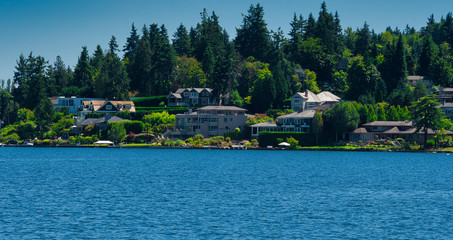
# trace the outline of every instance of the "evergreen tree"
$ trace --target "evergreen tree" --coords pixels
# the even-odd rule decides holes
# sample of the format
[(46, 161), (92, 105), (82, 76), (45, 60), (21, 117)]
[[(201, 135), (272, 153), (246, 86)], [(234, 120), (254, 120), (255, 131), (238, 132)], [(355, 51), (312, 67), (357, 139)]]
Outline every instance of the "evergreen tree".
[(413, 103), (411, 107), (412, 109), (412, 117), (414, 124), (416, 127), (416, 133), (423, 129), (424, 133), (424, 146), (426, 146), (428, 134), (428, 129), (437, 130), (441, 128), (442, 119), (445, 117), (441, 110), (436, 106), (440, 105), (434, 97), (433, 95), (429, 95), (424, 97), (418, 101)]
[(288, 35), (290, 36), (288, 43), (288, 45), (286, 50), (289, 59), (295, 62), (300, 62), (300, 49), (303, 39), (304, 35), (305, 21), (301, 14), (298, 19), (295, 13), (292, 22), (290, 23), (291, 27), (291, 29)]
[(417, 101), (421, 98), (427, 95), (427, 90), (424, 84), (421, 80), (417, 81), (417, 82), (413, 91), (413, 95), (414, 95), (413, 99)]
[(105, 57), (102, 49), (100, 45), (97, 45), (97, 46), (92, 58), (90, 60), (90, 64), (92, 67), (94, 77), (98, 74), (99, 74), (100, 69), (101, 69), (103, 64), (104, 58)]
[(187, 55), (185, 56), (190, 56), (191, 54), (191, 50), (190, 39), (189, 35), (185, 26), (181, 23), (177, 30), (174, 34), (174, 39), (172, 40), (173, 44), (173, 48), (175, 49), (177, 55), (180, 56)]
[(65, 65), (60, 56), (57, 56), (53, 66), (51, 69), (50, 76), (53, 80), (54, 83), (55, 81), (56, 89), (56, 95), (62, 95), (63, 93), (63, 89), (66, 88), (71, 81), (71, 75), (69, 71), (68, 73), (68, 69)]
[(44, 132), (47, 131), (53, 116), (54, 110), (53, 106), (49, 98), (44, 97), (40, 99), (34, 110), (34, 113), (36, 120), (39, 132), (40, 132), (40, 138), (42, 138)]
[(405, 51), (403, 41), (403, 37), (404, 36), (400, 35), (396, 46), (395, 53), (393, 57), (393, 64), (392, 64), (395, 70), (394, 75), (394, 79), (398, 85), (399, 82), (400, 83), (407, 83), (407, 67), (405, 59)]
[(321, 5), (321, 11), (319, 12), (319, 16), (316, 25), (316, 32), (315, 36), (321, 39), (323, 46), (325, 47), (328, 54), (334, 54), (336, 50), (337, 33), (337, 27), (333, 16), (331, 13), (327, 12), (327, 7), (325, 2), (324, 1)]
[(121, 100), (128, 99), (127, 91), (129, 88), (129, 79), (127, 74), (126, 69), (122, 62), (116, 53), (118, 50), (118, 44), (116, 43), (116, 39), (113, 35), (109, 43), (109, 50), (104, 59), (99, 73), (96, 77), (95, 86), (94, 92), (97, 97), (102, 98)]
[(22, 55), (20, 55), (16, 68), (13, 79), (15, 87), (12, 92), (14, 98), (20, 106), (30, 109), (34, 109), (39, 102), (44, 98), (48, 98), (46, 90), (48, 86), (49, 81), (45, 71), (47, 66), (47, 61), (43, 57), (39, 56), (33, 56), (31, 52), (27, 59)]
[(136, 48), (137, 48), (140, 37), (139, 36), (137, 33), (137, 29), (135, 28), (134, 23), (132, 23), (130, 35), (127, 39), (126, 42), (125, 46), (123, 48), (124, 56), (124, 60), (128, 59), (130, 61), (131, 57), (132, 58)]
[(368, 55), (368, 50), (370, 39), (370, 35), (369, 26), (365, 21), (363, 28), (359, 31), (357, 33), (357, 38), (355, 42), (354, 54), (356, 55), (359, 54), (365, 57), (365, 59)]
[(307, 24), (305, 28), (304, 40), (306, 40), (310, 38), (315, 38), (316, 36), (316, 21), (312, 14), (311, 12), (307, 20)]
[(259, 3), (255, 6), (251, 5), (248, 11), (248, 14), (243, 16), (243, 22), (241, 28), (237, 29), (237, 35), (235, 40), (235, 44), (238, 51), (244, 58), (251, 56), (260, 61), (268, 62), (268, 54), (270, 50), (271, 42), (269, 33), (266, 22), (264, 20), (264, 11), (262, 6)]
[(423, 47), (422, 51), (419, 58), (419, 68), (417, 69), (417, 73), (422, 76), (431, 76), (432, 71), (431, 69), (433, 64), (434, 64), (436, 52), (435, 47), (435, 45), (432, 40), (431, 36), (426, 36), (424, 40)]
[(81, 54), (79, 58), (76, 66), (74, 70), (74, 81), (73, 85), (81, 89), (81, 93), (82, 97), (92, 97), (93, 95), (94, 86), (93, 77), (93, 71), (92, 67), (89, 62), (90, 61), (87, 48), (88, 47), (84, 46), (83, 45)]
[(139, 41), (134, 58), (132, 58), (130, 63), (128, 67), (129, 71), (128, 72), (131, 80), (130, 85), (130, 89), (134, 91), (140, 90), (140, 94), (143, 96), (152, 96), (151, 87), (152, 89), (151, 71), (153, 67), (152, 64), (152, 56), (151, 49), (148, 37), (142, 37)]

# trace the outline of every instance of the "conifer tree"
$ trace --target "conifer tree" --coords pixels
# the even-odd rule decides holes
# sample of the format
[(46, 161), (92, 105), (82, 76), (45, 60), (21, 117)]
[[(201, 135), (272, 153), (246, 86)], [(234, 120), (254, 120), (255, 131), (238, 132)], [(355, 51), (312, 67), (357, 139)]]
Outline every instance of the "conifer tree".
[(88, 51), (86, 46), (84, 46), (83, 45), (81, 54), (79, 58), (76, 66), (74, 70), (74, 81), (73, 85), (81, 89), (81, 93), (82, 97), (92, 97), (93, 95), (94, 86), (93, 77), (93, 71), (92, 67), (89, 63), (89, 58)]
[(237, 31), (237, 35), (235, 40), (235, 44), (238, 51), (244, 58), (251, 56), (260, 61), (268, 62), (268, 54), (270, 50), (271, 41), (269, 31), (268, 31), (266, 22), (264, 20), (264, 11), (262, 6), (259, 3), (255, 6), (251, 5), (248, 11), (248, 14), (243, 16), (243, 22), (241, 26)]
[(127, 38), (126, 43), (123, 48), (124, 56), (124, 60), (129, 59), (129, 60), (131, 59), (135, 49), (137, 48), (139, 39), (140, 39), (139, 35), (137, 34), (137, 30), (134, 25), (134, 23), (132, 23), (131, 29), (130, 36)]
[(175, 49), (177, 55), (180, 56), (185, 56), (183, 55), (190, 56), (191, 54), (191, 50), (190, 39), (189, 35), (185, 26), (181, 23), (177, 30), (174, 34), (173, 44), (173, 48)]

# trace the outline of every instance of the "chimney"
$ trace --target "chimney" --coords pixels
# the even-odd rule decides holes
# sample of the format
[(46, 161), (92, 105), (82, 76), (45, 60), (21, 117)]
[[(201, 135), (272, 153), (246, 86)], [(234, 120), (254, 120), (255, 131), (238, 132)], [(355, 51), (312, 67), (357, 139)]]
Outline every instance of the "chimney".
[(305, 97), (309, 98), (308, 97), (308, 88), (305, 92)]

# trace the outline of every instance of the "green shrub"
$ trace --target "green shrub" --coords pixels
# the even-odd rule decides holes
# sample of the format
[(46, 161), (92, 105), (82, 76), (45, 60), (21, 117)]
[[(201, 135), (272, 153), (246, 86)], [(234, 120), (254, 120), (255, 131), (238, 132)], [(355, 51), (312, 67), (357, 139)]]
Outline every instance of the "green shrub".
[(2, 138), (1, 141), (7, 143), (9, 143), (11, 141), (15, 141), (17, 142), (20, 138), (18, 134), (14, 133), (7, 135)]
[(136, 108), (139, 107), (159, 107), (159, 104), (162, 102), (167, 102), (167, 95), (160, 95), (162, 96), (144, 97), (132, 99)]
[(434, 139), (430, 139), (428, 140), (427, 141), (426, 146), (423, 147), (426, 149), (433, 148), (435, 146), (435, 142)]
[(122, 122), (124, 127), (125, 128), (127, 133), (132, 132), (136, 134), (143, 132), (144, 127), (144, 123), (141, 121), (124, 121), (126, 122)]

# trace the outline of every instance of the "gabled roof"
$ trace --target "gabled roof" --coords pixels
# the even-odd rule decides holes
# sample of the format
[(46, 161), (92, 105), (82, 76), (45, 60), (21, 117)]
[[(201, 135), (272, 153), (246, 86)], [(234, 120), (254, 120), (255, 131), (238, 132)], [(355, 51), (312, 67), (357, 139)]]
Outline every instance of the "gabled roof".
[(351, 133), (367, 133), (369, 132), (365, 129), (367, 128), (357, 128)]
[(308, 90), (304, 91), (306, 92), (298, 92), (292, 97), (298, 96), (308, 100), (305, 102), (313, 102), (318, 103), (322, 102), (316, 94)]
[(412, 126), (412, 122), (410, 121), (372, 121), (374, 122), (367, 123), (362, 125), (362, 126), (367, 127), (379, 126), (392, 127), (410, 127)]
[(258, 123), (251, 126), (252, 127), (277, 127), (277, 124), (275, 123), (271, 123), (265, 122), (267, 123)]
[[(127, 109), (131, 112), (135, 112), (135, 106), (133, 102), (134, 101), (117, 101), (99, 100), (92, 100), (90, 101), (84, 101), (81, 103), (85, 106), (92, 104), (94, 113), (95, 112), (97, 111), (101, 108), (108, 103), (110, 103), (116, 107), (120, 110), (124, 109), (124, 107), (124, 106), (129, 105), (131, 109)], [(123, 107), (122, 109), (119, 109), (119, 105), (122, 105)]]
[(176, 94), (179, 94), (184, 93), (182, 92), (189, 90), (186, 88), (180, 88), (175, 91)]
[(316, 112), (317, 111), (311, 110), (305, 110), (307, 111), (300, 112), (296, 112), (292, 113), (277, 117), (277, 119), (292, 118), (313, 118)]
[(214, 110), (219, 111), (226, 111), (224, 110), (231, 111), (242, 111), (244, 112), (248, 110), (246, 109), (241, 108), (234, 106), (207, 106), (197, 109), (197, 111), (201, 111), (199, 110), (206, 111)]
[(390, 134), (398, 134), (402, 132), (397, 128), (399, 127), (394, 127), (388, 130), (383, 132), (383, 133)]
[(105, 123), (114, 122), (131, 121), (129, 120), (120, 118), (116, 116), (114, 116), (106, 115), (106, 116), (99, 118), (88, 118), (77, 124), (80, 126), (86, 126), (96, 124)]
[(177, 98), (182, 98), (181, 94), (175, 93), (171, 93), (168, 98), (172, 97)]
[(180, 88), (178, 89), (173, 93), (178, 94), (180, 94), (184, 92), (185, 91), (195, 91), (199, 93), (200, 93), (204, 90), (209, 91), (207, 92), (211, 92), (214, 90), (210, 88)]
[(328, 91), (323, 91), (317, 95), (322, 102), (338, 102), (342, 99), (341, 98)]

